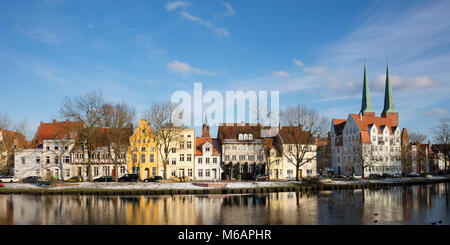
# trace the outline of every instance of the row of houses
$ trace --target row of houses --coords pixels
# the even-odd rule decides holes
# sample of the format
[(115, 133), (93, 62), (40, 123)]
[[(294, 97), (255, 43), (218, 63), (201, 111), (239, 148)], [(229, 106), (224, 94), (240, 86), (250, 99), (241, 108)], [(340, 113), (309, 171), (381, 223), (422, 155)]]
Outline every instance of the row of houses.
[[(39, 176), (43, 178), (66, 180), (75, 176), (80, 176), (86, 180), (98, 178), (102, 176), (116, 176), (120, 177), (128, 173), (134, 173), (139, 174), (141, 180), (155, 176), (165, 177), (167, 171), (167, 178), (187, 176), (190, 180), (217, 180), (229, 178), (238, 180), (251, 179), (260, 174), (268, 174), (270, 178), (280, 180), (295, 179), (297, 170), (295, 164), (294, 143), (291, 139), (292, 130), (306, 133), (295, 127), (280, 127), (265, 128), (258, 124), (241, 123), (219, 124), (217, 138), (211, 137), (209, 125), (206, 117), (200, 136), (196, 137), (194, 128), (176, 128), (176, 140), (171, 140), (167, 160), (162, 146), (158, 145), (158, 138), (151, 126), (146, 120), (140, 120), (137, 126), (126, 141), (118, 149), (111, 146), (98, 144), (92, 152), (92, 156), (88, 158), (88, 152), (85, 146), (77, 141), (77, 131), (84, 126), (80, 123), (67, 121), (59, 122), (41, 123), (33, 139), (26, 149), (15, 149), (13, 171), (14, 175), (20, 179), (30, 176)], [(307, 161), (298, 169), (300, 177), (316, 176), (316, 143), (305, 144)], [(98, 128), (98, 136), (106, 135), (110, 133), (108, 129)]]

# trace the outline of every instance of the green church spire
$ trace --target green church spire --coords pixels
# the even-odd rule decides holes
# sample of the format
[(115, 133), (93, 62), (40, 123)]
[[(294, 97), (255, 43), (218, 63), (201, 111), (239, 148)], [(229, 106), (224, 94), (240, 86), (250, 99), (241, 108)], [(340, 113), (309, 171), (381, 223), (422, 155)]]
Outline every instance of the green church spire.
[(362, 105), (360, 113), (374, 113), (373, 109), (372, 108), (370, 94), (369, 86), (367, 78), (366, 65), (365, 63), (364, 66), (364, 77), (363, 88)]
[(387, 64), (386, 79), (385, 93), (384, 108), (382, 114), (389, 113), (397, 113), (397, 112), (394, 107), (392, 92), (390, 80), (389, 71), (389, 64)]

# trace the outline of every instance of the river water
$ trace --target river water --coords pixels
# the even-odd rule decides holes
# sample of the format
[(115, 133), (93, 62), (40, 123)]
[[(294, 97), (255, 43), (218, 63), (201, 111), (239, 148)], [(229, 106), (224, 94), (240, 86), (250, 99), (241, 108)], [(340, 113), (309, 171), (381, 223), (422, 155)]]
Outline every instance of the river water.
[(355, 224), (430, 224), (434, 222), (438, 224), (450, 224), (450, 211), (449, 200), (450, 182), (431, 185), (405, 186), (384, 188), (375, 190), (371, 189), (359, 190), (339, 190), (312, 192), (291, 192), (256, 194), (220, 195), (196, 195), (154, 196), (149, 195), (129, 196), (121, 195), (113, 196), (91, 195), (0, 195), (0, 225), (20, 225), (24, 224), (45, 225), (161, 225), (169, 224), (174, 225), (218, 224), (222, 225), (250, 225), (254, 224), (275, 225)]

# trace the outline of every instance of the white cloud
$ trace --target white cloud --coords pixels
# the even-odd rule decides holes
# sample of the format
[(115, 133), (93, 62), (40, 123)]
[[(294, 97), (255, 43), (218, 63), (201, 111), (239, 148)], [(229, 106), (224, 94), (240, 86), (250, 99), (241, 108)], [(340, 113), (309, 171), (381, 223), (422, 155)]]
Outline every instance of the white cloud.
[[(225, 28), (219, 27), (218, 27), (210, 21), (209, 20), (205, 20), (199, 17), (191, 15), (190, 13), (186, 11), (186, 6), (188, 5), (184, 2), (182, 1), (179, 1), (175, 2), (167, 2), (165, 6), (166, 10), (170, 12), (176, 10), (176, 9), (180, 9), (179, 13), (181, 17), (194, 22), (198, 24), (202, 25), (211, 29), (217, 34), (221, 36), (229, 37), (229, 32)], [(230, 4), (226, 4), (228, 3), (223, 3), (227, 10), (226, 14), (229, 15), (234, 15), (234, 11)]]
[(284, 71), (280, 70), (281, 71), (276, 71), (272, 72), (272, 74), (279, 77), (288, 78), (290, 77), (290, 74)]
[[(429, 77), (425, 76), (409, 78), (404, 78), (397, 75), (390, 75), (390, 78), (392, 89), (398, 91), (408, 89), (412, 89), (429, 88), (438, 84)], [(385, 87), (386, 79), (386, 74), (381, 74), (376, 77), (376, 79), (369, 85), (373, 86), (370, 88), (376, 91), (384, 91)]]
[(165, 6), (166, 10), (170, 12), (171, 11), (176, 10), (178, 8), (184, 8), (186, 7), (186, 3), (183, 1), (177, 1), (173, 2), (167, 2)]
[(321, 75), (326, 73), (326, 69), (324, 67), (316, 66), (318, 67), (313, 67), (305, 68), (304, 71), (305, 72), (309, 74), (320, 75)]
[(210, 76), (214, 76), (215, 74), (215, 72), (208, 71), (206, 70), (202, 70), (198, 68), (191, 67), (189, 64), (175, 60), (173, 61), (168, 63), (167, 66), (169, 70), (175, 73), (184, 74), (198, 74)]
[(294, 58), (293, 60), (292, 58), (292, 60), (294, 64), (295, 65), (299, 67), (304, 67), (304, 63), (301, 61)]
[(235, 14), (235, 12), (233, 8), (229, 3), (223, 2), (222, 5), (225, 6), (226, 10), (227, 11), (222, 14), (220, 15), (224, 17), (227, 16), (234, 16)]

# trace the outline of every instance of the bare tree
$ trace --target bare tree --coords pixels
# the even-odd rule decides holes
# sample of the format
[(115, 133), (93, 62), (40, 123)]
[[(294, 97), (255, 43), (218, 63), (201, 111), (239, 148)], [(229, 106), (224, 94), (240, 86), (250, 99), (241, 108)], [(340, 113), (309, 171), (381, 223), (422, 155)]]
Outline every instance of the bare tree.
[(135, 120), (136, 115), (135, 108), (125, 103), (116, 104), (108, 103), (102, 106), (102, 127), (108, 129), (100, 135), (99, 141), (108, 148), (108, 152), (107, 157), (113, 162), (115, 171), (114, 178), (117, 183), (118, 179), (118, 172), (119, 159), (124, 162), (125, 158), (121, 154), (126, 151), (129, 138), (133, 132), (133, 123)]
[(24, 121), (17, 123), (12, 122), (9, 118), (6, 113), (0, 113), (0, 172), (4, 172), (9, 174), (14, 162), (14, 158), (15, 152), (26, 147), (27, 143), (25, 135), (26, 135), (26, 129), (27, 123)]
[(361, 147), (359, 148), (358, 153), (359, 160), (361, 168), (361, 177), (364, 178), (365, 178), (365, 169), (370, 167), (374, 165), (377, 161), (378, 159), (373, 155), (373, 151), (372, 147), (370, 143), (363, 143)]
[(425, 135), (420, 132), (411, 132), (409, 135), (410, 142), (413, 143), (421, 143), (421, 144), (425, 142), (427, 138)]
[(175, 124), (173, 116), (175, 108), (175, 105), (169, 101), (164, 102), (157, 102), (153, 103), (149, 109), (144, 113), (144, 117), (147, 121), (151, 123), (153, 129), (154, 129), (157, 136), (157, 141), (156, 141), (158, 150), (162, 159), (164, 171), (164, 178), (168, 179), (168, 174), (169, 154), (172, 147), (176, 147), (181, 138), (180, 137), (180, 131), (181, 127)]
[(95, 149), (95, 143), (97, 135), (97, 128), (101, 126), (103, 118), (102, 107), (104, 103), (102, 93), (92, 92), (82, 96), (77, 96), (73, 98), (66, 98), (61, 107), (60, 112), (63, 117), (69, 120), (81, 122), (83, 123), (84, 127), (79, 129), (77, 133), (77, 143), (81, 145), (87, 153), (89, 180), (91, 182), (93, 177), (91, 165), (92, 161), (92, 154)]
[(447, 170), (447, 164), (449, 160), (450, 156), (450, 118), (443, 118), (445, 119), (441, 119), (439, 124), (437, 127), (433, 129), (435, 136), (435, 141), (438, 145), (439, 150), (444, 154), (444, 159), (445, 163), (444, 168), (446, 172)]
[(298, 105), (296, 106), (291, 106), (282, 111), (280, 118), (283, 126), (280, 128), (280, 132), (283, 143), (283, 154), (289, 162), (295, 166), (296, 170), (296, 180), (299, 181), (299, 170), (301, 166), (317, 158), (317, 151), (313, 150), (313, 146), (315, 145), (315, 140), (317, 136), (326, 134), (328, 125), (328, 120), (322, 116), (315, 110), (311, 110), (302, 105)]

